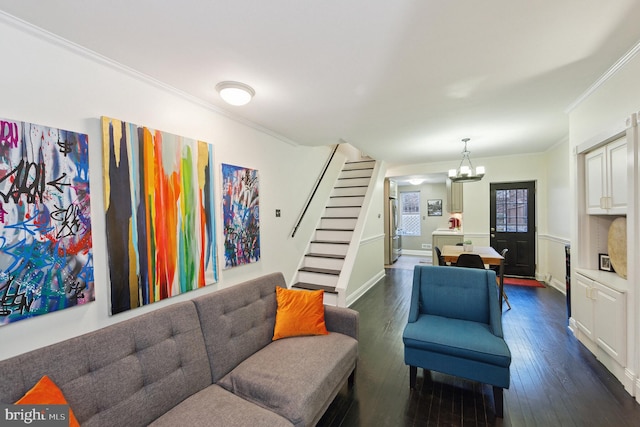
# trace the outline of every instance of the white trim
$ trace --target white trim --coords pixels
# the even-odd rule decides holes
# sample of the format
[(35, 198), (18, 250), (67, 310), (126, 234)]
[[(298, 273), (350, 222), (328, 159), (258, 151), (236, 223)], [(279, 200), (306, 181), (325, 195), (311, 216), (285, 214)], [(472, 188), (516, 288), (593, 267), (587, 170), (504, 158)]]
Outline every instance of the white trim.
[(384, 278), (385, 274), (385, 270), (383, 269), (374, 276), (354, 292), (351, 293), (347, 298), (345, 302), (347, 307), (349, 307), (365, 294), (376, 284), (382, 279)]
[(432, 251), (430, 250), (426, 251), (424, 250), (420, 250), (402, 249), (401, 251), (401, 255), (431, 257), (432, 257)]
[(566, 108), (565, 113), (568, 114), (572, 111), (611, 78), (640, 52), (640, 42), (639, 42), (634, 46), (605, 72), (605, 73), (571, 104)]
[(570, 244), (570, 239), (546, 234), (538, 234), (538, 239), (541, 240), (545, 240), (561, 244), (568, 245)]
[(613, 141), (623, 136), (628, 128), (632, 126), (631, 123), (627, 123), (627, 119), (623, 121), (620, 121), (614, 125), (581, 143), (575, 147), (575, 154), (581, 154)]
[(362, 246), (373, 243), (377, 241), (382, 240), (385, 238), (385, 234), (383, 233), (377, 235), (365, 238), (361, 240), (359, 245)]
[(552, 287), (561, 293), (566, 296), (566, 283), (559, 280), (555, 278), (552, 278), (550, 283), (546, 284)]
[(55, 44), (72, 52), (95, 62), (101, 65), (106, 66), (148, 84), (182, 98), (196, 105), (207, 109), (213, 112), (275, 138), (297, 148), (300, 144), (276, 132), (254, 122), (234, 114), (200, 98), (183, 91), (152, 77), (89, 49), (59, 36), (44, 29), (0, 10), (0, 20), (18, 29), (45, 41)]

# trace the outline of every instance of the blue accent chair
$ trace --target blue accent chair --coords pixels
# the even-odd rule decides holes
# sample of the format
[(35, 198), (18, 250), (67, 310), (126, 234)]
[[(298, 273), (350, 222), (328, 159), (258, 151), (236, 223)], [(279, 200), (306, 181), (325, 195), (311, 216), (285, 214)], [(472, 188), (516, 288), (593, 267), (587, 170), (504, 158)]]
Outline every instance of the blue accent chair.
[(495, 272), (491, 270), (420, 265), (414, 268), (413, 284), (408, 321), (403, 333), (405, 362), (410, 368), (410, 387), (415, 388), (418, 367), (424, 368), (425, 376), (431, 370), (491, 385), (493, 389), (496, 416), (503, 417), (503, 389), (509, 388), (511, 355), (509, 348), (503, 337), (502, 320)]

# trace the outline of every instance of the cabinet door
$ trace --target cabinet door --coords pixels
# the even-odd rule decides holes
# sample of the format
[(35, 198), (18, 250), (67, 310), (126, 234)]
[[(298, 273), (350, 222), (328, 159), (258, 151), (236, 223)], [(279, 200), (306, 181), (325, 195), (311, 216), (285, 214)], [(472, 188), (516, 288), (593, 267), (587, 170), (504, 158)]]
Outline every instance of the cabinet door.
[(463, 184), (459, 182), (453, 182), (449, 179), (446, 180), (447, 192), (448, 199), (447, 202), (447, 213), (463, 213)]
[(572, 304), (572, 316), (575, 320), (577, 325), (581, 332), (591, 340), (595, 340), (594, 327), (594, 302), (592, 298), (593, 290), (593, 281), (581, 275), (577, 274), (575, 279), (572, 283), (572, 290), (571, 294)]
[(605, 146), (585, 154), (585, 183), (587, 211), (588, 214), (601, 214), (606, 213), (604, 202), (606, 190), (606, 175), (605, 171), (606, 167), (605, 157), (606, 155)]
[(606, 145), (607, 172), (607, 194), (609, 197), (608, 209), (610, 214), (625, 214), (627, 205), (627, 151), (626, 136)]
[(625, 366), (626, 358), (626, 303), (625, 294), (620, 293), (597, 282), (593, 282), (595, 287), (593, 289), (595, 298), (594, 309), (595, 333), (597, 345), (617, 361), (620, 365)]

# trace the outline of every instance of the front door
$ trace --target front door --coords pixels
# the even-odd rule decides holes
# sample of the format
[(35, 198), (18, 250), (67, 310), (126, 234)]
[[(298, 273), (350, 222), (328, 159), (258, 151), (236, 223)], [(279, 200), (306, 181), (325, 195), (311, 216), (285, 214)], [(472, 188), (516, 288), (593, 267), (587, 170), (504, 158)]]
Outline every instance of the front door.
[(528, 277), (535, 277), (536, 230), (535, 225), (535, 180), (526, 182), (496, 183), (490, 183), (490, 245), (499, 252), (506, 248), (505, 265), (504, 274), (508, 275)]

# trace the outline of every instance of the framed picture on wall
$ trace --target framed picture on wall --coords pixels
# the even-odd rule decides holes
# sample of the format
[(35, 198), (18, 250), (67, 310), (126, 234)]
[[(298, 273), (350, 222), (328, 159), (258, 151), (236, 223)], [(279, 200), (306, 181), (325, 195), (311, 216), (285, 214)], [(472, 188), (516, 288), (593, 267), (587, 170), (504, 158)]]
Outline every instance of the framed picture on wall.
[(431, 200), (427, 200), (427, 208), (428, 216), (442, 216), (442, 199), (433, 199)]
[(601, 254), (603, 253), (599, 254), (599, 270), (606, 271), (610, 271), (610, 272), (614, 271), (608, 254)]

